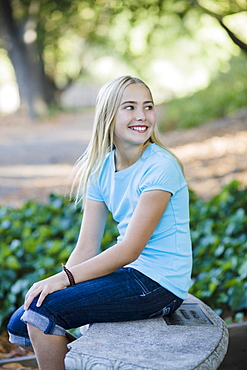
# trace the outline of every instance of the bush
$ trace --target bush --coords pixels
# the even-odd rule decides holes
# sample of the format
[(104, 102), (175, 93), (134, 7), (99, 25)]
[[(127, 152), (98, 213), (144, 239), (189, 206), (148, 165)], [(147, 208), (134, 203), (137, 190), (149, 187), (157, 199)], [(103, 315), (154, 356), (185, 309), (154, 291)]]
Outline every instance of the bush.
[[(49, 203), (45, 205), (30, 201), (21, 208), (0, 207), (1, 275), (0, 306), (0, 321), (5, 325), (10, 314), (23, 303), (25, 294), (32, 283), (61, 271), (61, 263), (66, 261), (76, 243), (79, 232), (82, 214), (70, 201), (59, 196), (51, 195), (49, 199)], [(230, 311), (232, 315), (247, 308), (247, 189), (240, 190), (239, 183), (233, 182), (222, 190), (221, 193), (206, 203), (199, 199), (191, 191), (191, 232), (194, 258), (193, 277), (193, 283), (190, 292), (212, 307), (224, 316)], [(102, 244), (102, 251), (110, 246), (116, 239), (118, 232), (115, 223), (109, 215)]]
[(190, 292), (195, 295), (225, 317), (228, 313), (232, 314), (242, 310), (247, 309), (247, 189), (240, 190), (238, 182), (234, 181), (223, 189), (220, 194), (205, 203), (195, 197), (193, 193), (191, 195), (191, 233), (193, 245), (194, 262), (193, 273), (193, 284)]
[(206, 89), (201, 90), (190, 96), (179, 99), (175, 99), (165, 105), (165, 116), (161, 119), (160, 128), (162, 131), (173, 129), (184, 129), (200, 125), (220, 117), (226, 116), (239, 109), (246, 106), (247, 86), (246, 68), (247, 64), (247, 60), (245, 55), (241, 55), (238, 57), (233, 57), (230, 63), (230, 70), (226, 73), (219, 73)]

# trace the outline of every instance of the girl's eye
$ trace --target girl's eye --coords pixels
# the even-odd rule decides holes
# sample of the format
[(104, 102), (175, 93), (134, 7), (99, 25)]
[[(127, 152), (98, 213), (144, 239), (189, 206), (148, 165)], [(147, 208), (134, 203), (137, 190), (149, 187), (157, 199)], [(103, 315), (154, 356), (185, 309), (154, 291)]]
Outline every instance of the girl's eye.
[(128, 110), (133, 110), (135, 108), (132, 106), (126, 106), (125, 109)]
[(145, 110), (152, 110), (153, 108), (153, 106), (151, 105), (147, 106), (146, 105)]

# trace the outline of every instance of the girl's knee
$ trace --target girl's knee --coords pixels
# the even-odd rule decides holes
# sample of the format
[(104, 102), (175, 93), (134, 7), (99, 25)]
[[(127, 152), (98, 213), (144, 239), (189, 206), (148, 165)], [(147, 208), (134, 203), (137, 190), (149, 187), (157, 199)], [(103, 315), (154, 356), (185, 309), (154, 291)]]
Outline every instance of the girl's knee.
[(14, 312), (11, 317), (7, 326), (7, 329), (11, 332), (17, 333), (21, 333), (24, 331), (26, 334), (27, 332), (26, 324), (20, 319), (25, 311), (24, 310), (23, 306), (22, 306)]
[(32, 350), (32, 345), (27, 331), (27, 327), (26, 323), (21, 320), (21, 318), (24, 312), (24, 310), (23, 306), (16, 310), (11, 317), (7, 326), (7, 327), (9, 334), (9, 339), (11, 343), (17, 344), (21, 346), (25, 349), (33, 351)]

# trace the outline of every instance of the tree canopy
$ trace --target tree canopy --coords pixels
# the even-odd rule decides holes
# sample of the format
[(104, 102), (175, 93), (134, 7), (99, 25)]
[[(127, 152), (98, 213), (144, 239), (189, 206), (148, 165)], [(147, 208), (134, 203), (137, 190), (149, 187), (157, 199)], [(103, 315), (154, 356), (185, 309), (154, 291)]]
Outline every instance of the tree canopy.
[[(100, 84), (110, 73), (109, 57), (117, 61), (116, 65), (149, 80), (162, 69), (181, 68), (183, 72), (184, 64), (192, 65), (188, 72), (193, 74), (193, 61), (201, 59), (201, 63), (206, 63), (209, 71), (216, 56), (220, 60), (232, 51), (232, 46), (226, 45), (220, 48), (216, 35), (220, 28), (239, 47), (245, 52), (247, 40), (233, 17), (246, 17), (247, 12), (245, 0), (197, 0), (142, 0), (137, 2), (133, 0), (98, 0), (94, 1), (66, 0), (0, 0), (1, 10), (1, 25), (2, 47), (6, 50), (14, 68), (22, 101), (27, 102), (30, 114), (34, 117), (44, 111), (48, 105), (55, 101), (58, 91), (65, 88), (81, 76), (85, 79), (97, 75)], [(97, 73), (97, 65), (95, 61), (101, 58), (103, 65), (103, 72)], [(179, 74), (177, 80), (170, 82), (174, 84), (182, 85)], [(197, 73), (203, 78), (203, 71), (199, 68)], [(164, 77), (168, 81), (169, 71)]]

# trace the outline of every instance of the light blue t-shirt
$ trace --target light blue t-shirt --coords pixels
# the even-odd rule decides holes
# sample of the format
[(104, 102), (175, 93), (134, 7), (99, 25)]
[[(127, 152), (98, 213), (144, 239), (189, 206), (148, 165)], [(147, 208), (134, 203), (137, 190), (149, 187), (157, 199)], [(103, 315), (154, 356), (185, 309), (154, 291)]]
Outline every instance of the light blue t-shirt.
[(147, 191), (160, 190), (172, 193), (169, 203), (151, 238), (138, 258), (127, 266), (138, 270), (158, 283), (179, 297), (185, 299), (191, 283), (192, 253), (189, 224), (189, 198), (187, 185), (181, 170), (177, 162), (169, 152), (155, 144), (151, 144), (146, 149), (140, 159), (131, 166), (119, 172), (115, 172), (114, 150), (107, 154), (98, 178), (87, 190), (87, 199), (104, 202), (118, 224), (119, 235), (118, 241), (123, 240), (126, 230), (141, 194)]

